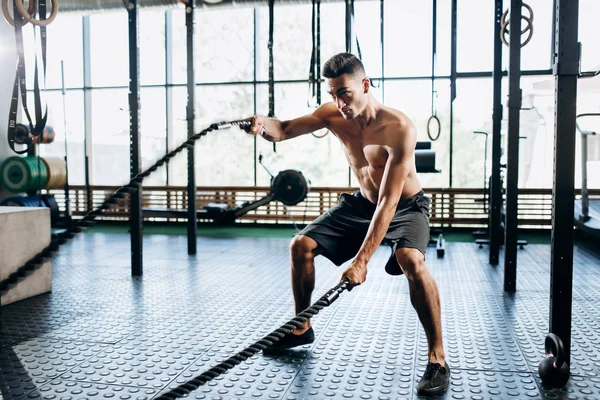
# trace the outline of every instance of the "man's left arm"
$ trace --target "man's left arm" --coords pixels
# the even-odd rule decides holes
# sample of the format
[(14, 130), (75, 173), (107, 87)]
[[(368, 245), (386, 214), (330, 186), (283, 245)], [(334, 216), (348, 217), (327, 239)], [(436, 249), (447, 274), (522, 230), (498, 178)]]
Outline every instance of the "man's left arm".
[(377, 206), (365, 238), (361, 247), (351, 264), (342, 275), (342, 279), (348, 278), (351, 286), (362, 284), (366, 279), (367, 265), (374, 252), (380, 245), (390, 225), (401, 197), (406, 179), (414, 163), (414, 150), (416, 139), (416, 130), (412, 127), (396, 136), (397, 140), (390, 148), (379, 192)]

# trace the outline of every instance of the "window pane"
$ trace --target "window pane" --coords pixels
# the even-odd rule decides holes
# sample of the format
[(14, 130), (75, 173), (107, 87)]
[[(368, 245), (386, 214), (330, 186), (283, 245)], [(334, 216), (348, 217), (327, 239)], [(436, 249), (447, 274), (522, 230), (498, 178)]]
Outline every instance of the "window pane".
[[(363, 65), (369, 77), (381, 77), (381, 46), (380, 23), (381, 23), (379, 2), (357, 2), (355, 5), (355, 31), (360, 46)], [(352, 45), (356, 47), (356, 40)], [(358, 52), (356, 51), (353, 53), (358, 56)]]
[[(149, 85), (154, 84), (165, 84), (165, 15), (164, 11), (140, 11), (139, 16), (139, 32), (140, 74), (140, 80), (141, 84)], [(127, 57), (120, 66), (128, 72), (129, 66)]]
[(598, 40), (598, 17), (600, 14), (600, 3), (596, 0), (580, 0), (579, 5), (579, 34), (578, 39), (582, 44), (582, 59), (581, 65), (582, 71), (600, 70), (600, 40)]
[[(538, 76), (536, 77), (524, 77), (522, 83), (523, 91), (524, 107), (533, 109), (521, 111), (521, 136), (527, 136), (520, 143), (520, 185), (525, 187), (544, 188), (551, 188), (553, 183), (554, 135), (554, 95), (554, 76)], [(597, 79), (578, 79), (577, 114), (600, 112), (600, 92), (597, 85)], [(600, 188), (600, 174), (595, 174), (590, 172), (600, 170), (600, 159), (589, 159), (587, 164), (588, 170), (588, 187), (593, 188)], [(575, 186), (581, 188), (581, 169), (580, 134), (576, 134)], [(582, 129), (600, 131), (600, 118), (585, 118), (579, 120)], [(600, 142), (595, 138), (589, 138), (589, 144), (590, 148), (595, 146), (596, 154), (600, 153)]]
[[(311, 5), (293, 5), (275, 4), (274, 11), (274, 40), (273, 44), (274, 64), (274, 76), (276, 80), (301, 79), (308, 79), (312, 46), (311, 23)], [(269, 9), (262, 6), (259, 10), (259, 28), (260, 34), (257, 42), (259, 67), (257, 71), (258, 80), (268, 80), (269, 63), (268, 46), (269, 20)]]
[[(430, 141), (427, 132), (427, 122), (432, 114), (431, 97), (431, 80), (404, 80), (402, 81), (386, 81), (385, 86), (385, 105), (395, 108), (406, 114), (413, 122), (417, 130), (417, 141)], [(437, 94), (435, 102), (436, 114), (441, 123), (441, 131), (439, 139), (432, 143), (432, 149), (436, 151), (436, 167), (442, 173), (419, 173), (419, 179), (423, 187), (447, 187), (449, 174), (449, 139), (450, 135), (449, 128), (449, 80), (436, 80), (435, 87)]]
[(128, 89), (94, 89), (92, 93), (92, 155), (93, 159), (91, 181), (92, 185), (122, 185), (128, 182), (130, 177), (129, 136)]
[[(293, 169), (300, 170), (311, 182), (311, 187), (323, 186), (344, 187), (348, 186), (348, 166), (344, 152), (337, 138), (329, 132), (324, 138), (320, 139), (308, 134), (283, 142), (277, 143), (275, 153), (271, 143), (259, 138), (257, 144), (257, 153), (263, 155), (263, 162), (274, 174), (286, 169)], [(276, 115), (280, 120), (292, 119), (309, 113), (315, 110), (307, 106), (307, 92), (308, 84), (277, 84), (275, 93)], [(266, 114), (265, 110), (268, 110), (268, 85), (261, 85), (258, 89), (258, 106), (259, 114)], [(261, 166), (257, 166), (258, 185), (269, 185), (270, 177)], [(321, 135), (327, 131), (320, 131), (317, 135)]]
[(92, 86), (127, 86), (129, 82), (128, 18), (127, 14), (124, 10), (123, 12), (109, 12), (101, 14), (95, 14), (90, 16), (90, 36), (91, 80)]
[[(143, 171), (151, 166), (166, 153), (166, 109), (165, 88), (160, 87), (158, 88), (142, 88), (140, 97), (141, 103), (141, 147), (142, 169)], [(143, 181), (144, 186), (161, 185), (166, 185), (166, 167), (161, 167), (154, 172)]]
[[(198, 186), (254, 185), (253, 137), (236, 128), (219, 131), (213, 131), (196, 142), (195, 148), (196, 182)], [(196, 88), (196, 108), (195, 131), (199, 132), (215, 122), (247, 118), (253, 115), (253, 85), (223, 85), (221, 86), (201, 86)], [(186, 88), (177, 87), (173, 89), (174, 125), (173, 141), (175, 147), (186, 141), (187, 135), (186, 113), (187, 95)], [(187, 158), (184, 151), (170, 162), (170, 184), (175, 186), (187, 184)]]
[(63, 115), (63, 97), (61, 93), (57, 91), (47, 92), (46, 97), (48, 104), (48, 120), (47, 125), (53, 127), (56, 135), (53, 143), (38, 146), (41, 157), (48, 156), (64, 158), (65, 153), (65, 122), (67, 131), (68, 171), (68, 180), (71, 185), (85, 185), (84, 128), (85, 130), (83, 103), (83, 93), (80, 89), (75, 91), (67, 91), (65, 99), (67, 114)]
[(458, 0), (457, 23), (457, 68), (459, 72), (482, 71), (491, 71), (493, 67), (493, 45), (494, 23), (494, 2), (490, 1), (474, 1)]
[[(487, 140), (488, 150), (487, 157), (487, 175), (491, 174), (492, 123), (491, 125), (493, 99), (492, 94), (492, 79), (486, 78), (457, 80), (457, 97), (454, 103), (454, 123), (453, 186), (461, 188), (468, 187), (483, 187), (485, 178), (483, 173), (485, 157), (485, 141)], [(484, 134), (475, 134), (474, 131), (483, 131), (488, 133), (487, 139)]]
[(437, 44), (436, 75), (446, 76), (450, 75), (451, 53), (451, 1), (443, 1), (437, 3)]
[(417, 1), (404, 0), (402, 1), (386, 2), (385, 17), (385, 70), (386, 76), (425, 76), (431, 74), (432, 9), (432, 3), (428, 1)]
[(321, 4), (321, 68), (326, 61), (333, 56), (341, 52), (345, 52), (345, 6), (343, 2), (336, 3)]
[[(253, 79), (254, 61), (253, 52), (254, 42), (253, 38), (254, 34), (253, 8), (241, 8), (239, 9), (226, 9), (212, 10), (198, 9), (196, 13), (195, 34), (195, 58), (196, 82), (248, 81)], [(173, 79), (175, 83), (185, 83), (187, 79), (187, 71), (185, 11), (181, 10), (172, 11), (173, 31), (173, 45), (172, 49), (173, 61)]]

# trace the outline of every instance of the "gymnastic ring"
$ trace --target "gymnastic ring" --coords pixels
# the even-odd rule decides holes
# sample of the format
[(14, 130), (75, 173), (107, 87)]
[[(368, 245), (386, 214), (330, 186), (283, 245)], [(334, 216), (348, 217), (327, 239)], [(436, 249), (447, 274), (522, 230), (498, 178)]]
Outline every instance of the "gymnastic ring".
[[(525, 32), (529, 31), (529, 34), (527, 38), (521, 45), (521, 47), (523, 47), (529, 43), (532, 38), (533, 34), (533, 25), (532, 23), (528, 23), (524, 31)], [(510, 46), (508, 41), (505, 39), (506, 34), (510, 31), (506, 28), (508, 27), (508, 23), (503, 23), (502, 26), (500, 37), (501, 41), (507, 46), (509, 47)], [(529, 21), (527, 17), (523, 16), (522, 17), (522, 18)]]
[(314, 132), (311, 132), (312, 136), (318, 139), (324, 138), (329, 132), (329, 131), (330, 130), (326, 129), (324, 134), (320, 135), (316, 135)]
[[(8, 5), (8, 0), (2, 0), (2, 11), (6, 22), (12, 26), (14, 26), (14, 20), (10, 14), (9, 12)], [(29, 5), (29, 11), (28, 16), (29, 14), (30, 19), (26, 19), (23, 15), (23, 21), (22, 25), (23, 25), (27, 24), (30, 20), (32, 15), (35, 15), (35, 12), (36, 0), (30, 0)]]
[[(532, 29), (533, 25), (532, 20), (527, 17), (522, 15), (521, 18), (528, 22), (524, 29), (522, 29), (521, 34), (522, 35)], [(508, 34), (510, 31), (508, 27), (510, 23), (507, 21), (503, 22), (502, 23), (502, 29), (504, 33), (504, 34)]]
[[(439, 139), (441, 132), (441, 123), (439, 119), (436, 115), (431, 115), (428, 120), (427, 123), (427, 132), (428, 136), (431, 141), (435, 141)], [(433, 137), (431, 130), (431, 123), (434, 119), (435, 120), (437, 124), (438, 128), (437, 129), (437, 134)]]
[(50, 15), (47, 19), (39, 20), (34, 18), (26, 11), (24, 7), (23, 0), (14, 0), (17, 8), (19, 12), (24, 18), (28, 18), (31, 23), (37, 26), (46, 26), (50, 24), (56, 17), (58, 12), (58, 0), (52, 0), (52, 6), (51, 10)]
[[(533, 11), (531, 7), (525, 3), (523, 3), (523, 6), (527, 9), (529, 13), (529, 17), (525, 17), (529, 24), (533, 24), (532, 23), (534, 19), (534, 15)], [(508, 24), (510, 20), (507, 20), (507, 16), (509, 11), (509, 9), (508, 9), (503, 12), (501, 19), (503, 25), (504, 24)], [(521, 34), (525, 33), (528, 28), (525, 28), (521, 33)]]

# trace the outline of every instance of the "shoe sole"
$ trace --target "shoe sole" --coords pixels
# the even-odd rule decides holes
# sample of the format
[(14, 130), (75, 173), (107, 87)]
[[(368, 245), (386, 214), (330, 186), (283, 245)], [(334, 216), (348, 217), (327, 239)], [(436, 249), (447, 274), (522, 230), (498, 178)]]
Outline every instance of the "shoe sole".
[(449, 384), (449, 383), (450, 378), (446, 383), (445, 385), (436, 387), (437, 388), (423, 389), (419, 390), (417, 394), (425, 394), (427, 395), (438, 394), (446, 390)]

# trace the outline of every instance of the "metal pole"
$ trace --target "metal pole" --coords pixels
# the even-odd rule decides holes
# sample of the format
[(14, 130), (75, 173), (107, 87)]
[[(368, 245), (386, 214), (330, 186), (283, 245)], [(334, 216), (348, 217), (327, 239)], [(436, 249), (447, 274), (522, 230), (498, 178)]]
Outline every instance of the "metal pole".
[(64, 156), (66, 176), (64, 188), (65, 199), (65, 203), (64, 224), (67, 229), (71, 229), (71, 219), (70, 196), (70, 189), (68, 175), (68, 168), (69, 170), (68, 161), (68, 134), (66, 112), (66, 90), (64, 70), (64, 60), (61, 60), (61, 91), (62, 95), (63, 115), (64, 144)]
[(93, 158), (92, 153), (92, 138), (93, 134), (92, 123), (92, 95), (91, 72), (91, 51), (90, 16), (84, 16), (82, 24), (83, 46), (83, 68), (84, 90), (84, 116), (85, 120), (84, 125), (84, 173), (86, 196), (86, 213), (93, 210), (92, 192), (90, 185), (92, 170), (92, 162)]
[[(275, 0), (269, 0), (269, 37), (268, 42), (269, 64), (269, 75), (268, 79), (269, 95), (269, 117), (271, 118), (275, 116), (275, 112), (274, 73), (274, 8)], [(277, 143), (273, 142), (273, 151), (276, 152), (276, 144)]]
[[(141, 172), (141, 156), (140, 149), (141, 145), (140, 122), (140, 112), (141, 108), (140, 99), (139, 47), (139, 4), (138, 0), (130, 0), (127, 4), (129, 40), (129, 70), (130, 74), (129, 93), (130, 135), (130, 174), (131, 179)], [(142, 240), (142, 187), (141, 183), (135, 183), (136, 190), (130, 194), (130, 215), (131, 247), (132, 276), (141, 276), (143, 273), (143, 262), (142, 257), (143, 253)]]
[(352, 9), (351, 11), (352, 5), (352, 0), (346, 0), (345, 3), (345, 48), (347, 53), (352, 53)]
[(519, 146), (520, 112), (522, 105), (520, 82), (521, 74), (521, 28), (522, 0), (511, 0), (509, 25), (510, 29), (509, 36), (509, 69), (508, 74), (509, 86), (508, 109), (508, 126), (506, 184), (506, 206), (505, 239), (504, 282), (504, 290), (511, 292), (516, 291), (517, 248), (518, 224), (518, 191), (519, 165)]
[[(258, 88), (257, 79), (257, 71), (259, 67), (259, 56), (257, 39), (260, 35), (260, 27), (259, 20), (260, 22), (259, 10), (256, 8), (254, 8), (254, 27), (253, 50), (254, 57), (253, 80), (253, 114), (256, 115), (257, 113), (257, 86)], [(254, 173), (254, 186), (257, 186), (257, 156), (258, 158), (257, 138), (254, 134), (253, 141), (253, 149), (254, 159), (253, 163)]]
[[(194, 123), (195, 115), (194, 109), (195, 101), (195, 78), (194, 55), (194, 18), (195, 2), (192, 0), (188, 0), (186, 6), (186, 16), (185, 20), (187, 35), (187, 92), (188, 96), (186, 113), (188, 138), (194, 135), (195, 131)], [(193, 143), (187, 146), (188, 175), (187, 194), (187, 223), (188, 255), (196, 254), (197, 250), (197, 222), (196, 199), (195, 166), (195, 147)]]
[(500, 36), (501, 34), (501, 18), (503, 11), (503, 0), (496, 0), (494, 14), (494, 34), (493, 38), (494, 48), (493, 83), (493, 116), (492, 139), (492, 150), (491, 181), (489, 191), (490, 195), (489, 210), (490, 215), (488, 228), (490, 245), (489, 248), (489, 263), (493, 265), (497, 265), (499, 261), (499, 255), (501, 239), (501, 234), (500, 230), (502, 201), (501, 160), (502, 145), (501, 140), (501, 124), (503, 116), (502, 93), (502, 44)]
[(452, 187), (453, 183), (453, 135), (454, 131), (453, 127), (454, 123), (454, 111), (453, 104), (457, 95), (456, 90), (457, 68), (457, 16), (458, 0), (452, 0), (451, 11), (451, 65), (450, 88), (450, 116), (449, 139), (449, 187)]
[[(352, 15), (353, 12), (352, 7), (353, 5), (352, 0), (345, 0), (345, 44), (347, 53), (352, 53), (352, 40), (353, 36)], [(348, 186), (352, 186), (352, 171), (350, 165), (348, 168)]]
[(573, 253), (574, 178), (576, 135), (576, 116), (577, 82), (579, 70), (578, 55), (578, 0), (555, 0), (556, 15), (555, 24), (555, 61), (553, 67), (555, 78), (555, 133), (552, 221), (549, 331), (559, 336), (564, 345), (565, 361), (570, 363), (572, 308)]
[(385, 23), (384, 25), (385, 20), (384, 15), (385, 17), (385, 0), (380, 0), (380, 31), (381, 53), (381, 102), (385, 105)]
[[(170, 151), (173, 147), (172, 142), (172, 138), (174, 130), (173, 115), (173, 52), (172, 54), (173, 40), (172, 30), (173, 25), (171, 12), (167, 11), (165, 13), (165, 82), (166, 86), (165, 95), (165, 110), (166, 120), (165, 125), (166, 131), (165, 140), (166, 152)], [(166, 186), (169, 186), (170, 182), (170, 173), (169, 162), (164, 165), (166, 176)]]

